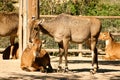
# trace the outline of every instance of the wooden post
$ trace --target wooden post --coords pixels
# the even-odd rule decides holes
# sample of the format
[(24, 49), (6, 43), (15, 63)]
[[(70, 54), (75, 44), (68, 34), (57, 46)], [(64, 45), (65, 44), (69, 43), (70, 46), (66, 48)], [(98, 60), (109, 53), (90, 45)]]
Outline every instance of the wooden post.
[(28, 5), (28, 14), (29, 12), (28, 17), (28, 21), (32, 19), (33, 17), (37, 19), (39, 18), (39, 0), (29, 0)]
[[(30, 23), (33, 18), (38, 19), (39, 17), (39, 0), (29, 0), (28, 5), (28, 27), (29, 27)], [(29, 43), (29, 36), (30, 32), (29, 28), (28, 28), (27, 32), (28, 30), (27, 40), (28, 42), (26, 43)]]
[(39, 8), (38, 4), (39, 6), (39, 0), (19, 0), (19, 34), (18, 32), (19, 36), (19, 49), (20, 47), (19, 51), (20, 49), (19, 54), (20, 52), (19, 57), (21, 58), (22, 53), (25, 48), (26, 48), (28, 43), (29, 43), (29, 31), (28, 33), (29, 29), (30, 19), (31, 21), (32, 17), (39, 18), (39, 13), (38, 15)]
[[(78, 44), (78, 49), (81, 50), (82, 50), (82, 44)], [(82, 57), (82, 52), (80, 52), (79, 55), (79, 57)]]
[(22, 51), (23, 50), (22, 47), (23, 46), (22, 43), (23, 45), (22, 38), (22, 30), (23, 24), (22, 26), (23, 22), (23, 13), (22, 15), (23, 11), (22, 12), (23, 8), (23, 0), (19, 0), (19, 27), (18, 32), (19, 44), (19, 59), (21, 59)]
[(39, 0), (36, 0), (36, 18), (39, 19)]
[(27, 7), (28, 5), (28, 0), (23, 0), (23, 51), (27, 46), (27, 16), (28, 12), (27, 9), (28, 11)]

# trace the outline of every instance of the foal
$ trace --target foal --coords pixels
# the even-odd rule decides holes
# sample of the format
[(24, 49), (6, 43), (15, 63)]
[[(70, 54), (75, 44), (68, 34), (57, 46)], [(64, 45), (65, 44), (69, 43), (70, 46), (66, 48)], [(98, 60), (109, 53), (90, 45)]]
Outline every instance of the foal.
[(105, 48), (105, 52), (106, 54), (104, 58), (108, 60), (113, 60), (120, 59), (120, 43), (114, 41), (110, 33), (108, 32), (101, 32), (99, 38), (101, 40), (105, 40), (106, 46)]
[[(17, 43), (13, 44), (13, 50), (11, 56), (12, 54), (12, 59), (18, 59), (19, 57), (19, 45), (20, 44)], [(1, 53), (3, 54), (3, 57), (2, 55), (3, 59), (10, 59), (11, 46), (11, 45), (7, 47), (4, 51), (0, 52)]]
[[(34, 39), (33, 44), (33, 45), (26, 48), (23, 53), (21, 59), (21, 69), (27, 71), (36, 71), (40, 70), (42, 72), (46, 72), (44, 71), (51, 72), (52, 72), (52, 67), (50, 63), (50, 58), (47, 52), (43, 49), (41, 49), (42, 43), (42, 41), (38, 39)], [(47, 67), (48, 65), (48, 69), (47, 71)]]

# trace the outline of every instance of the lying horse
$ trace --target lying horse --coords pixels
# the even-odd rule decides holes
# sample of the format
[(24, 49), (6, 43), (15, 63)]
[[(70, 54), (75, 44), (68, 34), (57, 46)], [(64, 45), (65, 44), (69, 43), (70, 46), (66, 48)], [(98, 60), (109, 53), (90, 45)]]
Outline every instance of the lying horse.
[(40, 31), (44, 33), (49, 35), (54, 38), (55, 41), (58, 42), (59, 48), (59, 52), (60, 56), (59, 61), (58, 71), (61, 71), (62, 69), (62, 65), (61, 67), (62, 62), (62, 58), (63, 54), (65, 58), (65, 68), (64, 70), (65, 72), (68, 71), (67, 57), (68, 51), (68, 45), (70, 41), (73, 42), (77, 43), (81, 43), (89, 39), (90, 39), (91, 44), (92, 58), (92, 62), (93, 70), (92, 68), (91, 72), (94, 73), (97, 71), (98, 67), (98, 56), (97, 52), (96, 43), (97, 43), (99, 34), (101, 30), (101, 24), (99, 20), (95, 18), (88, 18), (68, 15), (69, 14), (61, 14), (59, 15), (55, 18), (51, 20), (45, 21), (35, 20), (31, 21), (31, 23), (29, 27), (30, 31), (30, 40), (31, 42), (33, 38), (34, 39), (38, 34), (38, 31)]
[[(40, 70), (42, 72), (52, 72), (52, 70), (53, 70), (51, 65), (50, 62), (50, 58), (48, 53), (43, 49), (41, 49), (42, 42), (38, 39), (35, 39), (33, 42), (33, 46), (29, 47), (26, 48), (23, 53), (21, 59), (21, 69), (27, 71), (36, 71)], [(48, 69), (47, 67), (48, 65)]]
[(36, 57), (34, 62), (33, 63), (33, 67), (34, 67), (42, 72), (53, 72), (53, 71), (50, 61), (50, 57), (48, 53), (47, 53), (45, 49), (41, 49), (40, 54), (39, 52), (39, 57)]
[(9, 36), (10, 36), (11, 49), (10, 50), (10, 58), (13, 58), (12, 54), (14, 42), (15, 38), (17, 35), (19, 20), (19, 15), (16, 13), (0, 13), (0, 36), (4, 37)]
[(104, 59), (109, 60), (115, 60), (120, 59), (120, 43), (115, 42), (112, 37), (110, 32), (101, 32), (99, 38), (100, 40), (104, 40), (106, 44), (105, 50), (106, 56), (105, 54)]
[[(19, 45), (20, 44), (16, 43), (12, 45), (14, 46), (13, 49), (12, 53), (13, 59), (18, 59), (19, 57), (19, 48), (18, 50)], [(10, 54), (11, 46), (8, 46), (4, 51), (0, 52), (1, 53), (3, 54), (3, 59), (10, 59)]]

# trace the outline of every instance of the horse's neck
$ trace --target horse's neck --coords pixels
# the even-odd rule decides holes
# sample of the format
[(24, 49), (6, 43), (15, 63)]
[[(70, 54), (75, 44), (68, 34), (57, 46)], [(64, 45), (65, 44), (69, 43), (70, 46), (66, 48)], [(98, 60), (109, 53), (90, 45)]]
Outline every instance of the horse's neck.
[[(49, 23), (45, 22), (44, 24), (43, 22), (42, 28), (42, 32), (46, 34), (49, 34), (51, 37), (54, 33), (56, 28), (54, 26), (53, 27), (51, 23)], [(56, 27), (57, 27), (57, 26), (56, 25)]]
[(111, 48), (112, 46), (113, 41), (112, 38), (108, 38), (110, 39), (106, 40), (105, 44), (106, 42), (106, 48)]

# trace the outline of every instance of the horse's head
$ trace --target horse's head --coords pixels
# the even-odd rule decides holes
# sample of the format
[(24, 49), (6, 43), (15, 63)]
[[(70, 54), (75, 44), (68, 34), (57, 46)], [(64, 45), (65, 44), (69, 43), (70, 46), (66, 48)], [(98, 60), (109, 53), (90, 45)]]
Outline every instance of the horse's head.
[(109, 33), (111, 32), (101, 32), (99, 36), (99, 39), (102, 40), (107, 40), (112, 38), (111, 34)]
[(33, 42), (34, 39), (39, 37), (40, 24), (40, 23), (44, 22), (40, 20), (33, 20), (30, 22), (29, 29), (29, 42)]
[(39, 39), (36, 38), (34, 39), (32, 45), (33, 43), (32, 48), (35, 52), (34, 55), (35, 57), (39, 57), (40, 51), (41, 51), (42, 41)]

